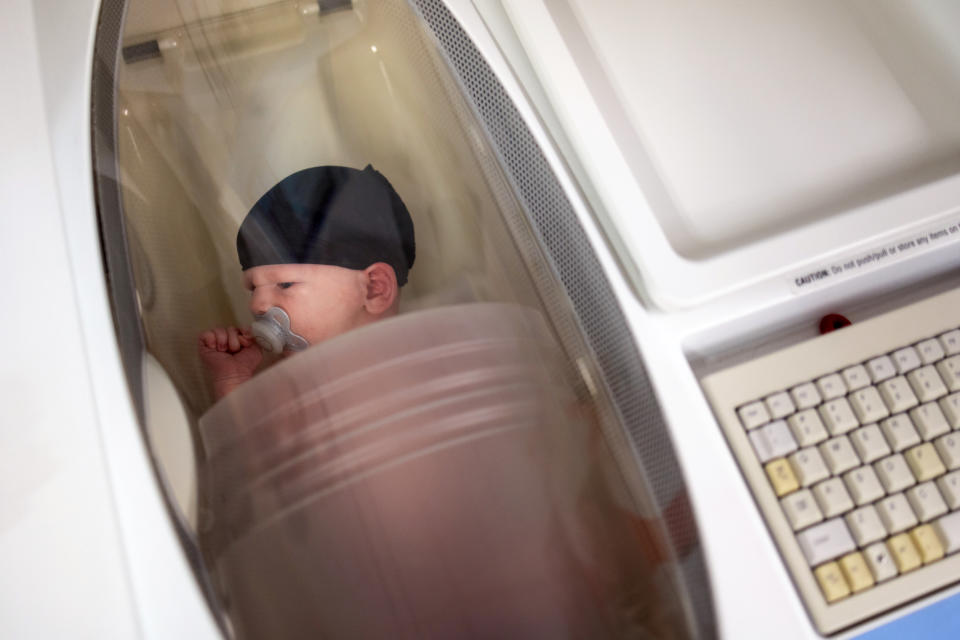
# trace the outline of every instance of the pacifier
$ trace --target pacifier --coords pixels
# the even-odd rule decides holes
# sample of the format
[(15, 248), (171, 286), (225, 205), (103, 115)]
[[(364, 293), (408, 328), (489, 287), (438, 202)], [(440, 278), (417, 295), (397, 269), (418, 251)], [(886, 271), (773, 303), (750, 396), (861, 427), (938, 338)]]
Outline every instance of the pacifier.
[(251, 330), (257, 343), (266, 352), (281, 353), (285, 348), (294, 351), (300, 351), (305, 349), (310, 345), (305, 338), (291, 331), (291, 323), (288, 314), (282, 309), (278, 307), (271, 307), (264, 314), (255, 315), (255, 319), (251, 326)]

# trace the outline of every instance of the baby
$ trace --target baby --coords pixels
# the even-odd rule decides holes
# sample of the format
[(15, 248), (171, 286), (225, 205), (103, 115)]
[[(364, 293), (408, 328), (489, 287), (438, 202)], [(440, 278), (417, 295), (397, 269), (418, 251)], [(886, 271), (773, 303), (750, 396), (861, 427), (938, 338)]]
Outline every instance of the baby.
[(415, 258), (414, 226), (405, 205), (385, 177), (368, 165), (363, 171), (345, 167), (325, 166), (306, 169), (288, 176), (263, 195), (247, 214), (237, 234), (237, 250), (246, 288), (251, 292), (250, 309), (255, 319), (251, 328), (219, 327), (202, 332), (199, 337), (199, 355), (211, 379), (217, 400), (256, 374), (263, 360), (263, 348), (287, 356), (316, 343), (397, 313), (399, 290), (405, 283)]

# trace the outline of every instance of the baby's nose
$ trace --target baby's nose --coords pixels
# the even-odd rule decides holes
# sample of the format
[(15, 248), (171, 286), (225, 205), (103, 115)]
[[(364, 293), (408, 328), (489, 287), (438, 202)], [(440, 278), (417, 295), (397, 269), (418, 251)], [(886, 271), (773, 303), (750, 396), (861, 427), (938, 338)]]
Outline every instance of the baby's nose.
[(253, 315), (260, 315), (266, 312), (270, 308), (271, 304), (268, 294), (261, 290), (255, 290), (251, 297), (249, 307)]

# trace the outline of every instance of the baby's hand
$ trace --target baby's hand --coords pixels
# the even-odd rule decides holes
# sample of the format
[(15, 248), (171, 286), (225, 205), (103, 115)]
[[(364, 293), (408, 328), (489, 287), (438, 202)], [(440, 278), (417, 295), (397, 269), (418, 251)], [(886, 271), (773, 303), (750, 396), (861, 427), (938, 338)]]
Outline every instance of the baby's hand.
[(262, 360), (263, 354), (249, 330), (245, 328), (228, 327), (224, 328), (218, 327), (200, 333), (198, 349), (200, 357), (211, 378), (216, 398), (221, 398), (254, 375)]

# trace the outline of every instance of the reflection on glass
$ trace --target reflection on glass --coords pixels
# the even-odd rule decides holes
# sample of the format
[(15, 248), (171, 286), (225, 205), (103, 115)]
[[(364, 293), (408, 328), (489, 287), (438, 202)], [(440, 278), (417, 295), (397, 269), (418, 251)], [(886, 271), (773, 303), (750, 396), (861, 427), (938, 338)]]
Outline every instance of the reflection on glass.
[[(683, 594), (678, 592), (673, 571), (691, 550), (665, 537), (660, 515), (647, 503), (641, 474), (610, 452), (611, 412), (587, 349), (556, 324), (570, 322), (568, 308), (506, 182), (446, 67), (405, 1), (297, 2), (138, 0), (128, 7), (118, 85), (118, 155), (125, 220), (147, 347), (184, 402), (187, 423), (147, 425), (152, 438), (169, 438), (180, 429), (197, 443), (200, 513), (193, 523), (230, 626), (240, 638), (332, 637), (680, 637), (686, 634)], [(295, 312), (281, 295), (301, 275), (255, 271), (279, 266), (268, 259), (247, 264), (235, 238), (247, 213), (275, 184), (307, 167), (338, 166), (362, 170), (370, 164), (388, 178), (416, 228), (416, 263), (390, 314), (354, 330), (312, 336), (300, 318), (329, 318), (322, 306)], [(286, 346), (295, 334), (311, 344), (304, 350), (256, 365), (241, 383), (225, 390), (208, 384), (196, 337), (214, 327), (236, 327), (234, 354), (252, 346), (254, 316), (278, 324), (277, 339)], [(286, 270), (332, 266), (298, 258), (278, 265)], [(157, 454), (166, 473), (178, 467)]]

